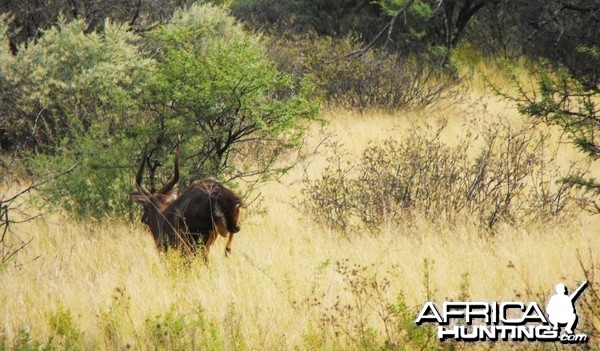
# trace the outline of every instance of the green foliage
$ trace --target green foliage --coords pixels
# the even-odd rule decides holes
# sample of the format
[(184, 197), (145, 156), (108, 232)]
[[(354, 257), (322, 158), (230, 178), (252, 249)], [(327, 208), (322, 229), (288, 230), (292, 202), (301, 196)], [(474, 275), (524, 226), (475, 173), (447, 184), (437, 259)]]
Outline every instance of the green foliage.
[(203, 307), (199, 305), (195, 313), (191, 316), (178, 313), (173, 309), (165, 314), (150, 318), (146, 320), (146, 330), (150, 337), (147, 342), (150, 349), (174, 350), (193, 349), (198, 347), (203, 350), (224, 350), (224, 339), (215, 323), (206, 319)]
[(139, 122), (138, 101), (152, 70), (152, 61), (143, 57), (142, 52), (135, 43), (139, 38), (123, 26), (107, 22), (102, 33), (85, 34), (83, 21), (63, 22), (45, 32), (40, 39), (20, 48), (17, 56), (3, 51), (6, 59), (0, 62), (0, 74), (14, 90), (9, 94), (3, 94), (1, 102), (9, 107), (0, 126), (0, 138), (4, 149), (17, 151), (28, 158), (27, 166), (39, 178), (65, 171), (77, 163), (75, 170), (46, 188), (42, 193), (51, 204), (59, 204), (78, 215), (100, 215), (125, 209), (128, 201), (126, 193), (130, 176), (127, 171), (131, 142), (127, 137), (127, 131)]
[(9, 24), (10, 44), (14, 49), (27, 42), (39, 37), (41, 33), (54, 25), (62, 19), (68, 21), (81, 20), (86, 24), (85, 33), (99, 32), (103, 30), (107, 19), (122, 23), (127, 23), (135, 32), (143, 32), (158, 22), (163, 21), (169, 17), (177, 6), (183, 6), (191, 0), (137, 0), (133, 1), (113, 0), (90, 1), (86, 0), (46, 0), (38, 3), (28, 1), (0, 2), (0, 13), (10, 13), (12, 18)]
[(56, 313), (51, 315), (49, 320), (49, 324), (53, 335), (57, 336), (57, 345), (64, 350), (77, 350), (84, 349), (82, 344), (83, 336), (81, 332), (74, 323), (70, 311), (59, 308)]
[(10, 59), (11, 52), (9, 42), (7, 39), (9, 22), (12, 18), (8, 14), (4, 13), (4, 14), (0, 15), (0, 36), (2, 40), (0, 44), (0, 56), (5, 60)]
[[(134, 325), (131, 315), (131, 299), (125, 288), (120, 287), (115, 289), (111, 303), (101, 314), (101, 321), (104, 339), (104, 349), (116, 349), (129, 348), (133, 345), (141, 349), (164, 350), (187, 350), (191, 349), (212, 350), (223, 350), (230, 342), (237, 346), (236, 349), (243, 349), (244, 337), (241, 332), (231, 337), (224, 335), (223, 331), (214, 320), (207, 318), (204, 308), (199, 302), (195, 307), (182, 309), (179, 304), (173, 304), (166, 312), (155, 315), (148, 315), (141, 328)], [(180, 260), (183, 258), (171, 256), (168, 260)], [(227, 323), (236, 324), (235, 318)], [(181, 260), (180, 265), (174, 269), (182, 269)], [(128, 339), (133, 335), (135, 339)]]
[[(578, 149), (592, 160), (598, 160), (600, 156), (600, 116), (598, 104), (600, 92), (596, 86), (589, 86), (585, 84), (598, 79), (600, 63), (600, 46), (579, 46), (575, 55), (581, 57), (581, 70), (577, 75), (563, 67), (556, 68), (547, 62), (541, 68), (538, 78), (536, 91), (530, 92), (516, 74), (511, 75), (510, 79), (516, 88), (517, 93), (510, 95), (496, 88), (499, 94), (517, 103), (519, 111), (536, 121), (560, 127)], [(593, 179), (585, 179), (581, 176), (570, 176), (563, 179), (567, 182), (582, 187), (595, 196), (600, 194), (600, 185)], [(600, 204), (596, 201), (592, 201), (592, 210), (599, 212)]]
[(561, 126), (570, 136), (577, 147), (593, 159), (600, 158), (600, 141), (597, 135), (599, 128), (600, 116), (598, 115), (597, 98), (600, 94), (593, 90), (589, 91), (563, 71), (556, 74), (543, 74), (538, 81), (539, 96), (531, 96), (522, 90), (523, 96), (520, 100), (519, 111), (536, 119), (542, 120), (549, 124)]
[(15, 351), (49, 351), (57, 349), (57, 345), (54, 344), (52, 339), (46, 343), (38, 340), (33, 339), (31, 332), (24, 328), (21, 328), (11, 343), (5, 336), (0, 336), (0, 351), (6, 351), (10, 350)]
[(284, 169), (275, 169), (274, 164), (282, 153), (296, 146), (303, 131), (302, 120), (315, 118), (317, 106), (308, 101), (311, 88), (306, 82), (296, 85), (288, 74), (281, 74), (265, 54), (264, 44), (260, 37), (250, 35), (222, 8), (206, 5), (194, 5), (186, 10), (177, 12), (170, 23), (154, 32), (153, 37), (161, 53), (156, 72), (147, 97), (147, 103), (155, 113), (147, 134), (156, 135), (155, 143), (159, 146), (173, 144), (178, 136), (183, 136), (183, 153), (189, 155), (186, 161), (188, 172), (196, 179), (204, 176), (224, 174), (230, 178), (251, 175), (268, 178), (273, 172), (277, 174)]
[[(202, 305), (198, 304), (196, 308), (186, 312), (180, 311), (175, 304), (165, 313), (148, 317), (140, 329), (134, 327), (130, 315), (131, 306), (129, 297), (123, 288), (117, 288), (107, 311), (103, 312), (101, 316), (102, 330), (105, 342), (104, 346), (85, 344), (90, 342), (76, 324), (70, 311), (60, 308), (49, 317), (50, 334), (47, 342), (35, 339), (27, 329), (23, 328), (10, 340), (4, 336), (0, 336), (0, 351), (10, 350), (23, 351), (104, 349), (128, 349), (134, 346), (139, 349), (166, 350), (188, 350), (192, 349), (209, 350), (216, 350), (230, 349), (243, 350), (248, 349), (245, 336), (240, 329), (234, 313), (230, 310), (226, 316), (227, 325), (238, 329), (233, 329), (230, 333), (220, 328), (215, 321), (206, 317), (206, 313)], [(127, 340), (125, 336), (131, 333), (135, 335), (135, 340)]]
[(62, 145), (58, 147), (55, 155), (40, 154), (30, 158), (28, 163), (29, 167), (42, 177), (59, 172), (63, 172), (75, 165), (72, 171), (61, 177), (51, 184), (44, 188), (42, 195), (51, 205), (59, 205), (64, 209), (80, 218), (88, 216), (98, 218), (108, 214), (117, 213), (126, 213), (131, 206), (128, 191), (132, 177), (129, 165), (125, 163), (129, 156), (137, 150), (137, 146), (131, 144), (130, 140), (119, 140), (117, 135), (106, 138), (92, 132), (82, 136), (74, 138), (74, 146), (70, 147)]
[(83, 344), (84, 336), (74, 322), (71, 313), (67, 310), (60, 308), (50, 316), (48, 322), (51, 332), (49, 339), (45, 342), (34, 338), (31, 332), (26, 328), (21, 328), (11, 341), (5, 335), (0, 335), (0, 351), (10, 350), (17, 351), (39, 351), (64, 350), (80, 350), (85, 349)]
[[(148, 68), (151, 61), (142, 57), (139, 49), (132, 43), (138, 38), (124, 26), (107, 22), (102, 33), (85, 34), (83, 20), (66, 23), (61, 21), (58, 26), (50, 29), (38, 40), (21, 47), (17, 55), (13, 56), (5, 53), (0, 68), (9, 84), (18, 88), (8, 103), (15, 104), (14, 113), (6, 116), (0, 133), (13, 148), (24, 147), (51, 154), (58, 143), (68, 143), (69, 139), (84, 134), (94, 125), (101, 124), (106, 128), (115, 127), (136, 113), (135, 101), (141, 92), (148, 77)], [(3, 41), (3, 47), (8, 40), (5, 35)]]
[[(427, 2), (419, 0), (416, 0), (410, 5), (409, 12), (413, 13), (423, 19), (424, 19), (430, 16), (432, 12), (431, 6)], [(386, 13), (391, 14), (396, 13), (398, 10), (407, 5), (408, 0), (380, 0), (376, 1), (382, 8)]]
[(208, 5), (195, 5), (186, 10), (178, 11), (170, 22), (150, 33), (151, 40), (148, 44), (156, 49), (158, 61), (148, 58), (149, 51), (141, 51), (141, 39), (125, 26), (106, 22), (102, 32), (85, 33), (85, 21), (62, 22), (45, 32), (41, 38), (21, 47), (15, 56), (9, 51), (5, 21), (0, 29), (4, 35), (0, 48), (0, 84), (0, 102), (6, 113), (0, 124), (0, 146), (28, 157), (27, 167), (38, 177), (65, 171), (76, 164), (75, 169), (41, 192), (51, 205), (57, 204), (81, 217), (88, 216), (100, 217), (111, 213), (124, 213), (131, 207), (128, 195), (132, 173), (130, 168), (145, 143), (151, 143), (151, 185), (159, 184), (162, 167), (172, 155), (172, 149), (181, 137), (184, 185), (208, 176), (220, 176), (227, 179), (246, 176), (262, 182), (288, 169), (289, 164), (274, 166), (282, 154), (297, 145), (304, 131), (302, 120), (316, 117), (317, 105), (308, 101), (312, 86), (304, 82), (298, 85), (287, 75), (281, 74), (265, 55), (264, 44), (260, 37), (247, 32), (222, 8)]

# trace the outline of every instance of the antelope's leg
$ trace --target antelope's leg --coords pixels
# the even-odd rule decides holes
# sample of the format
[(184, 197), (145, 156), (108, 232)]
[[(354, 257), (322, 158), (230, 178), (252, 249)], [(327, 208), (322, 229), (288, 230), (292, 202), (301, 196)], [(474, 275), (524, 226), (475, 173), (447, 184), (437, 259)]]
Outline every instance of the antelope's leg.
[(212, 246), (216, 239), (218, 235), (218, 233), (214, 230), (212, 230), (209, 234), (207, 239), (204, 244), (204, 248), (207, 256), (209, 254), (211, 246)]
[(208, 253), (209, 251), (208, 244), (210, 240), (211, 232), (207, 232), (209, 233), (202, 233), (201, 236), (202, 242), (202, 246), (200, 247), (203, 259), (207, 264), (208, 262)]
[(229, 256), (231, 253), (231, 249), (233, 238), (234, 233), (229, 233), (229, 235), (225, 250), (225, 256)]

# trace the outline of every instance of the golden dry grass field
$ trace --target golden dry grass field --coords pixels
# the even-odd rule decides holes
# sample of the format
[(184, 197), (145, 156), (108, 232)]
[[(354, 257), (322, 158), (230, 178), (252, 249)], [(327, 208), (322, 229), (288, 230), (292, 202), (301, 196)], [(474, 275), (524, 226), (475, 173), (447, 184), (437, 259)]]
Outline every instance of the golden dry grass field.
[[(218, 239), (207, 266), (199, 259), (188, 261), (176, 255), (158, 255), (147, 227), (121, 219), (79, 223), (56, 211), (28, 223), (12, 225), (11, 234), (31, 243), (0, 270), (0, 344), (3, 348), (112, 349), (237, 349), (241, 350), (384, 349), (492, 348), (503, 349), (507, 344), (464, 344), (440, 343), (427, 327), (414, 327), (415, 316), (426, 301), (466, 300), (471, 301), (536, 301), (544, 307), (558, 281), (574, 287), (600, 265), (600, 217), (578, 211), (567, 220), (541, 220), (522, 225), (498, 224), (492, 236), (467, 219), (450, 224), (441, 220), (434, 223), (417, 214), (403, 221), (385, 224), (378, 234), (366, 232), (340, 233), (316, 222), (300, 210), (303, 177), (319, 178), (327, 165), (327, 150), (322, 148), (279, 181), (262, 187), (263, 213), (250, 211), (234, 241), (232, 257), (223, 256), (225, 240)], [(474, 91), (460, 104), (441, 106), (425, 111), (388, 113), (333, 110), (324, 112), (329, 124), (312, 126), (308, 146), (314, 147), (324, 133), (343, 144), (347, 152), (359, 154), (370, 140), (399, 139), (414, 125), (440, 123), (441, 116), (448, 120), (441, 139), (450, 145), (460, 144), (467, 127), (475, 129), (499, 118), (514, 124), (524, 123), (513, 106), (486, 93)], [(580, 157), (567, 143), (560, 146), (559, 163)], [(510, 345), (515, 348), (561, 347), (557, 345), (523, 343)], [(2, 187), (7, 193), (17, 191), (15, 182)], [(598, 349), (597, 336), (586, 345)], [(598, 331), (600, 320), (590, 321)]]

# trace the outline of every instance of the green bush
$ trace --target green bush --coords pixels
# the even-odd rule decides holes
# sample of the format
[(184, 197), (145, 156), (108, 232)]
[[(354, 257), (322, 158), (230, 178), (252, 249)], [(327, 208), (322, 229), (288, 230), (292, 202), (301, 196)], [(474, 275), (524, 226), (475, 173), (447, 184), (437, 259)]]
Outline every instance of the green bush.
[(49, 205), (57, 205), (80, 218), (88, 216), (96, 218), (115, 213), (127, 213), (131, 208), (129, 193), (132, 180), (132, 173), (128, 160), (139, 148), (134, 140), (122, 139), (116, 135), (105, 137), (103, 133), (88, 132), (88, 134), (72, 138), (74, 146), (61, 145), (56, 148), (56, 153), (51, 155), (45, 154), (40, 154), (29, 156), (28, 165), (38, 177), (45, 178), (65, 172), (72, 168), (70, 172), (43, 186), (40, 193)]
[[(309, 101), (311, 84), (294, 85), (290, 76), (280, 73), (265, 53), (264, 43), (259, 36), (245, 31), (223, 8), (207, 5), (194, 5), (185, 10), (177, 11), (169, 23), (152, 31), (144, 41), (125, 26), (107, 22), (102, 32), (86, 34), (84, 21), (62, 22), (45, 32), (39, 40), (30, 42), (14, 55), (9, 51), (5, 21), (0, 30), (4, 35), (0, 49), (0, 84), (0, 102), (8, 108), (0, 124), (0, 144), (5, 151), (14, 151), (26, 156), (28, 170), (41, 179), (76, 166), (72, 171), (47, 187), (42, 193), (49, 203), (60, 205), (79, 216), (100, 217), (109, 214), (126, 212), (130, 207), (129, 192), (137, 158), (144, 144), (150, 143), (150, 188), (160, 183), (172, 170), (173, 146), (180, 143), (183, 159), (182, 181), (184, 185), (208, 176), (219, 176), (227, 180), (246, 176), (260, 182), (285, 171), (289, 164), (275, 165), (286, 152), (297, 145), (304, 131), (302, 120), (316, 117), (317, 105)], [(142, 45), (151, 49), (143, 52)]]
[(73, 171), (47, 186), (41, 194), (52, 204), (58, 204), (79, 215), (100, 215), (111, 212), (125, 210), (128, 205), (127, 194), (129, 174), (128, 169), (132, 143), (130, 136), (140, 122), (139, 99), (150, 77), (153, 61), (145, 58), (137, 43), (140, 39), (125, 26), (107, 22), (102, 33), (84, 34), (84, 21), (75, 21), (68, 23), (62, 22), (45, 32), (41, 38), (21, 47), (14, 57), (7, 49), (8, 40), (4, 34), (0, 66), (0, 78), (16, 90), (3, 89), (1, 103), (9, 107), (0, 125), (0, 135), (3, 150), (16, 152), (27, 159), (27, 166), (36, 178), (44, 179), (62, 172), (77, 164)]
[(57, 145), (70, 144), (71, 139), (86, 134), (93, 126), (102, 125), (107, 135), (138, 113), (136, 103), (147, 81), (151, 60), (145, 59), (135, 42), (139, 39), (124, 26), (107, 22), (102, 33), (84, 34), (85, 22), (79, 20), (68, 23), (62, 22), (45, 32), (39, 40), (32, 41), (21, 47), (15, 56), (8, 51), (8, 38), (3, 31), (0, 67), (0, 77), (16, 89), (9, 95), (3, 90), (2, 103), (9, 108), (9, 113), (4, 115), (0, 133), (4, 145), (14, 148), (24, 148), (45, 153), (54, 153)]
[(283, 153), (296, 146), (303, 131), (302, 120), (314, 118), (317, 112), (317, 106), (309, 101), (311, 87), (306, 81), (296, 86), (289, 75), (280, 72), (267, 56), (264, 42), (259, 36), (245, 31), (224, 9), (208, 5), (193, 5), (188, 10), (176, 12), (170, 23), (153, 32), (152, 37), (160, 55), (146, 102), (153, 114), (148, 122), (147, 134), (156, 137), (151, 141), (158, 148), (174, 144), (178, 137), (182, 137), (182, 153), (186, 157), (184, 182), (210, 175), (222, 175), (226, 178), (249, 176), (269, 177), (283, 169), (275, 169), (275, 163)]

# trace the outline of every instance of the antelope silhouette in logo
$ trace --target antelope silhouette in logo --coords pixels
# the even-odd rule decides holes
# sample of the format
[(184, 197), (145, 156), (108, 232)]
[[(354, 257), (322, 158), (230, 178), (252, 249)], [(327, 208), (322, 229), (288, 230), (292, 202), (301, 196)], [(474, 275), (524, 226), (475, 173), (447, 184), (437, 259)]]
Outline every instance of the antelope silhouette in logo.
[(131, 199), (143, 206), (142, 222), (148, 225), (159, 250), (164, 251), (171, 248), (175, 248), (185, 253), (193, 253), (197, 250), (200, 238), (204, 249), (204, 257), (207, 258), (211, 247), (219, 235), (228, 238), (225, 251), (226, 256), (230, 255), (233, 237), (240, 229), (239, 221), (242, 204), (240, 197), (221, 183), (213, 179), (207, 179), (194, 184), (182, 191), (174, 187), (179, 179), (179, 147), (176, 151), (174, 173), (171, 179), (160, 189), (156, 192), (152, 193), (142, 185), (144, 165), (147, 160), (147, 150), (144, 148), (141, 164), (135, 178), (135, 184), (138, 192), (131, 192)]

